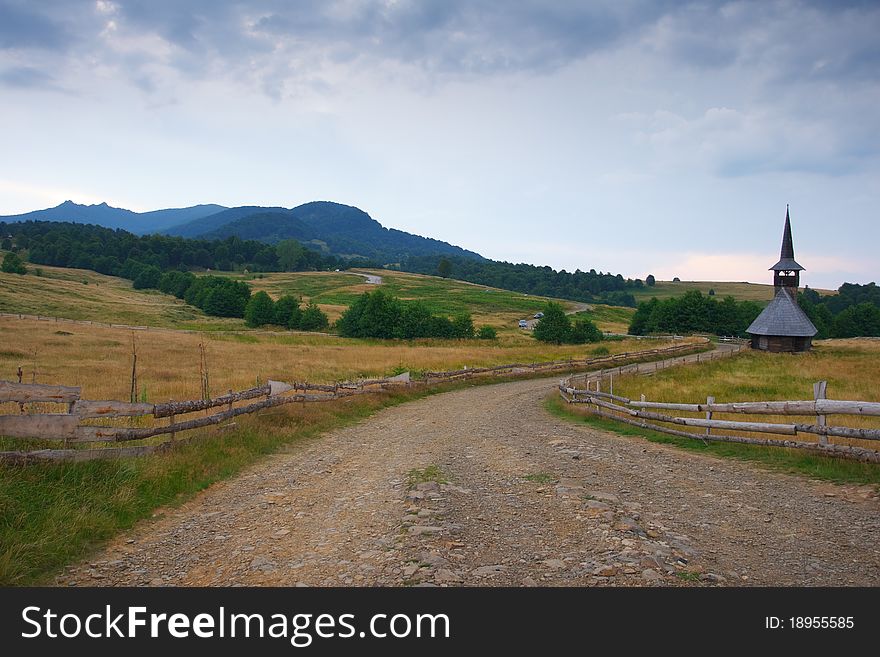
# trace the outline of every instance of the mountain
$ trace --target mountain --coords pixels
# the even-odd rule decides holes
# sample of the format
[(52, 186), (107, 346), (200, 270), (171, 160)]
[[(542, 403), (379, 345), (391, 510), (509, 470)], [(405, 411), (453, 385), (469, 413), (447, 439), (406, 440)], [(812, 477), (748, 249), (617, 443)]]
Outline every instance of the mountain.
[(164, 229), (156, 229), (156, 232), (163, 232), (169, 235), (187, 238), (192, 238), (209, 234), (216, 231), (222, 227), (245, 217), (261, 213), (287, 213), (289, 209), (278, 207), (241, 206), (233, 208), (224, 209), (215, 213), (195, 218), (190, 221), (183, 221), (176, 225), (170, 226)]
[(187, 238), (224, 239), (232, 236), (273, 244), (285, 239), (295, 239), (314, 249), (337, 256), (360, 257), (383, 263), (397, 263), (408, 257), (445, 255), (481, 260), (480, 255), (445, 242), (383, 227), (380, 223), (358, 208), (328, 201), (310, 202), (291, 209), (279, 207), (245, 206), (231, 208), (210, 204), (177, 209), (167, 209), (141, 213), (110, 206), (106, 204), (82, 205), (66, 201), (57, 207), (11, 216), (0, 216), (0, 220), (9, 223), (32, 220), (92, 224), (115, 229), (120, 228), (136, 234), (160, 233)]
[(230, 236), (273, 243), (291, 238), (334, 254), (345, 256), (360, 256), (385, 263), (393, 263), (410, 256), (433, 255), (446, 255), (477, 259), (482, 259), (481, 255), (435, 239), (422, 237), (398, 230), (385, 228), (368, 214), (358, 208), (328, 201), (315, 201), (291, 209), (248, 207), (230, 209), (168, 230), (168, 234), (209, 239), (224, 239)]
[(223, 205), (208, 204), (176, 209), (165, 209), (140, 213), (125, 209), (112, 207), (105, 203), (89, 205), (81, 205), (68, 200), (55, 207), (16, 215), (0, 216), (0, 220), (9, 223), (23, 221), (49, 221), (94, 224), (114, 229), (119, 228), (138, 234), (163, 231), (173, 226), (218, 213), (226, 209)]

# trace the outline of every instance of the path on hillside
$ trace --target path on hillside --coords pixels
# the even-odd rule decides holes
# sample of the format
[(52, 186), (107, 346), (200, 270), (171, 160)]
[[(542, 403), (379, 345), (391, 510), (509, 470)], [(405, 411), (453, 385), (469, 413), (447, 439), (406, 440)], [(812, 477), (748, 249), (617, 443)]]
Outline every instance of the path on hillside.
[[(543, 403), (559, 379), (542, 379), (468, 388), (385, 409), (356, 426), (336, 430), (266, 458), (235, 478), (215, 485), (191, 501), (115, 539), (104, 551), (60, 576), (56, 583), (84, 585), (598, 585), (880, 585), (880, 499), (872, 487), (838, 486), (765, 470), (747, 463), (699, 455), (570, 423), (547, 414)], [(410, 470), (437, 467), (450, 483), (408, 484)]]
[(352, 273), (361, 276), (365, 277), (365, 283), (372, 285), (381, 285), (383, 282), (383, 278), (380, 276), (352, 270), (351, 274)]

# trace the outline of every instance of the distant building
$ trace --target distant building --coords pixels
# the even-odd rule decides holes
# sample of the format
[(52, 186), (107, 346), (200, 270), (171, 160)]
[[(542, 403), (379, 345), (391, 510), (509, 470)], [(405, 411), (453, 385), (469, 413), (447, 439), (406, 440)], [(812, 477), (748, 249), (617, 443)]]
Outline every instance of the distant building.
[(795, 261), (789, 213), (787, 207), (780, 259), (770, 270), (774, 272), (775, 295), (770, 303), (746, 330), (751, 336), (751, 348), (773, 352), (798, 352), (807, 351), (811, 348), (812, 338), (818, 331), (798, 304), (797, 295), (800, 271), (805, 269)]

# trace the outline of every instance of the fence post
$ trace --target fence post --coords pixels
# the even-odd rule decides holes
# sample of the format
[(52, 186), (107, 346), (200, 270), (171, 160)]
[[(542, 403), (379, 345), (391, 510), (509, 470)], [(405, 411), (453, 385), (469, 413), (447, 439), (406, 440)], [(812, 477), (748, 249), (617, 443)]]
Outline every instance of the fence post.
[[(706, 420), (712, 420), (713, 414), (711, 410), (706, 410)], [(707, 405), (712, 404), (715, 402), (714, 396), (708, 396), (706, 401)], [(706, 434), (708, 437), (711, 433), (711, 427), (706, 427)]]
[[(814, 400), (822, 400), (826, 399), (827, 381), (819, 381), (813, 384)], [(817, 414), (817, 424), (820, 426), (826, 426), (826, 416), (823, 414)], [(828, 443), (827, 434), (819, 434), (819, 443), (824, 445)]]
[(613, 371), (609, 373), (610, 390), (610, 394), (613, 395)]
[[(174, 426), (175, 422), (175, 415), (172, 410), (172, 412), (169, 417), (169, 426)], [(170, 436), (172, 445), (176, 440), (176, 432), (171, 430)], [(169, 404), (173, 402), (173, 400), (169, 400)]]

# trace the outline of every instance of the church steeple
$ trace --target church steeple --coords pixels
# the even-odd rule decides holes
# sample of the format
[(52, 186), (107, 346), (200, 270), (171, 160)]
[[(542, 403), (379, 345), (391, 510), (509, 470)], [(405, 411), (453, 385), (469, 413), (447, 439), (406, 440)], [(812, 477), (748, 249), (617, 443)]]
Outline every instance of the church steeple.
[(799, 283), (799, 272), (805, 269), (795, 261), (789, 211), (788, 205), (787, 208), (781, 250), (780, 259), (770, 270), (774, 271), (774, 285), (777, 289), (782, 288), (787, 288), (791, 292), (796, 293)]

